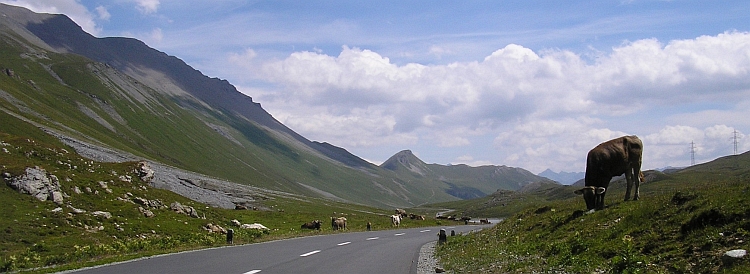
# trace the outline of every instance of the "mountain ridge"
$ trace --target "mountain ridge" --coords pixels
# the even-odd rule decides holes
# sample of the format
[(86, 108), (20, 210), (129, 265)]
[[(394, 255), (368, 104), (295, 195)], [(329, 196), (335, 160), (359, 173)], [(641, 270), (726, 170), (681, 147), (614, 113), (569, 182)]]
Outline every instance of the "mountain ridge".
[(137, 157), (233, 182), (272, 190), (385, 207), (405, 207), (486, 195), (500, 188), (516, 189), (541, 178), (520, 169), (493, 167), (444, 166), (424, 163), (410, 151), (400, 152), (380, 166), (372, 164), (340, 147), (324, 142), (311, 141), (293, 131), (275, 119), (250, 97), (239, 92), (226, 80), (205, 76), (178, 58), (149, 47), (136, 39), (119, 37), (97, 38), (86, 33), (65, 15), (37, 14), (22, 8), (0, 4), (2, 41), (0, 49), (4, 57), (0, 67), (13, 71), (13, 77), (0, 81), (0, 110), (83, 142), (129, 153)]

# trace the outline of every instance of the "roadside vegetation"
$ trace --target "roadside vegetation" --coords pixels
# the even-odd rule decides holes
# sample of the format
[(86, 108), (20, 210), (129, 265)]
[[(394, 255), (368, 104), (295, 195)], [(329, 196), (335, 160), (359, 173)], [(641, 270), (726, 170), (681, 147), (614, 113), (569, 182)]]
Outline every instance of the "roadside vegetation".
[[(728, 251), (738, 249), (750, 250), (750, 152), (742, 155), (721, 158), (712, 162), (669, 174), (650, 172), (651, 180), (641, 186), (641, 201), (622, 201), (624, 194), (622, 183), (613, 185), (606, 201), (607, 209), (586, 213), (583, 199), (578, 196), (542, 199), (537, 193), (518, 195), (500, 193), (474, 202), (461, 201), (464, 211), (476, 214), (505, 211), (509, 204), (489, 206), (493, 200), (506, 199), (515, 201), (514, 208), (523, 208), (516, 213), (493, 217), (506, 217), (494, 227), (474, 234), (450, 237), (447, 243), (439, 246), (436, 251), (444, 267), (456, 273), (732, 273), (750, 273), (750, 261), (748, 257), (735, 261), (722, 256)], [(572, 193), (573, 187), (561, 188)]]
[[(347, 231), (365, 231), (367, 222), (371, 222), (373, 230), (391, 229), (390, 216), (393, 210), (339, 203), (328, 200), (295, 196), (268, 195), (266, 200), (259, 201), (261, 210), (241, 210), (214, 208), (198, 203), (166, 190), (153, 188), (136, 176), (137, 162), (102, 163), (83, 158), (72, 149), (35, 127), (0, 111), (0, 142), (0, 173), (5, 181), (0, 188), (0, 199), (3, 205), (0, 211), (0, 272), (17, 271), (52, 272), (159, 254), (227, 245), (225, 233), (209, 233), (204, 227), (209, 223), (234, 230), (233, 244), (238, 245), (279, 239), (340, 232), (332, 230), (329, 218), (333, 216), (347, 218)], [(62, 205), (49, 201), (40, 201), (30, 195), (20, 193), (7, 185), (8, 178), (15, 178), (24, 174), (27, 167), (39, 167), (58, 178), (63, 192), (67, 194)], [(151, 201), (158, 201), (166, 206), (149, 209), (155, 216), (146, 217), (134, 201), (136, 197)], [(169, 206), (173, 201), (197, 210), (198, 219), (174, 212)], [(440, 224), (434, 219), (417, 221), (406, 218), (400, 227), (430, 226)], [(244, 224), (261, 223), (269, 230), (242, 229), (233, 224), (232, 219)], [(301, 225), (317, 219), (322, 222), (321, 231), (301, 229)], [(111, 212), (111, 217), (93, 215), (94, 211)], [(122, 180), (123, 176), (130, 176), (130, 181)], [(427, 214), (416, 210), (415, 214)], [(75, 187), (82, 191), (76, 194)], [(100, 182), (106, 183), (105, 189)]]

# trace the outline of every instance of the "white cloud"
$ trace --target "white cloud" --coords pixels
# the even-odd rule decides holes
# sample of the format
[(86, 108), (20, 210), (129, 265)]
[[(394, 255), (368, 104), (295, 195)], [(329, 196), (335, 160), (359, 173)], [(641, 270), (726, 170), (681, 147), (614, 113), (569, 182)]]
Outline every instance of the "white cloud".
[[(545, 50), (538, 53), (519, 45), (511, 44), (490, 54), (481, 61), (452, 63), (444, 65), (396, 64), (374, 51), (344, 46), (338, 57), (316, 52), (296, 52), (281, 60), (265, 62), (260, 70), (246, 76), (272, 85), (259, 98), (274, 115), (283, 111), (286, 123), (306, 136), (342, 145), (366, 146), (400, 140), (389, 136), (406, 136), (417, 145), (428, 142), (433, 146), (449, 148), (476, 145), (470, 138), (490, 134), (495, 136), (494, 147), (499, 153), (493, 159), (499, 163), (522, 166), (533, 170), (553, 167), (557, 170), (582, 170), (586, 151), (598, 143), (626, 134), (637, 134), (643, 137), (653, 162), (645, 165), (655, 167), (684, 157), (684, 150), (676, 151), (671, 146), (685, 145), (693, 138), (726, 134), (726, 130), (715, 126), (729, 123), (718, 119), (746, 117), (750, 95), (750, 33), (726, 32), (718, 35), (671, 41), (665, 44), (653, 39), (627, 42), (587, 63), (580, 55), (564, 50)], [(715, 143), (702, 142), (700, 150), (708, 155), (718, 155), (718, 136)], [(232, 57), (235, 61), (252, 62), (257, 61), (253, 50)], [(719, 118), (713, 118), (705, 113), (720, 113)], [(647, 132), (643, 128), (662, 129), (658, 132)], [(737, 121), (746, 127), (747, 121)]]
[(110, 19), (111, 18), (111, 14), (108, 11), (106, 7), (102, 6), (97, 6), (95, 9), (96, 13), (97, 11), (98, 18), (105, 21)]
[(135, 0), (136, 5), (136, 9), (140, 12), (144, 14), (149, 14), (156, 13), (160, 4), (160, 0)]
[(83, 30), (95, 36), (99, 35), (101, 32), (101, 28), (99, 28), (95, 22), (94, 17), (88, 10), (88, 9), (76, 0), (57, 0), (53, 1), (45, 0), (0, 0), (0, 2), (11, 5), (23, 7), (35, 12), (39, 13), (62, 14), (66, 15), (83, 28)]

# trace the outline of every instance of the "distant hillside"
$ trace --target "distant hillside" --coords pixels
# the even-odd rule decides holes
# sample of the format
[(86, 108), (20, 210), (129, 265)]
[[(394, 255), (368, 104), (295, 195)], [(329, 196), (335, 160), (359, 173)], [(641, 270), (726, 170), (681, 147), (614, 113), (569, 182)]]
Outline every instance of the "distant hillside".
[(466, 165), (449, 165), (429, 164), (425, 163), (408, 150), (404, 150), (391, 157), (380, 166), (385, 169), (391, 170), (401, 175), (432, 180), (443, 183), (447, 186), (446, 192), (461, 199), (471, 199), (486, 196), (500, 189), (511, 190), (517, 190), (533, 183), (543, 182), (554, 183), (550, 180), (533, 174), (525, 169), (502, 166), (487, 166), (473, 167)]
[(550, 169), (546, 169), (546, 170), (538, 174), (538, 175), (558, 182), (565, 185), (570, 185), (581, 179), (583, 179), (585, 175), (585, 172), (567, 172), (563, 171), (559, 172), (554, 172)]

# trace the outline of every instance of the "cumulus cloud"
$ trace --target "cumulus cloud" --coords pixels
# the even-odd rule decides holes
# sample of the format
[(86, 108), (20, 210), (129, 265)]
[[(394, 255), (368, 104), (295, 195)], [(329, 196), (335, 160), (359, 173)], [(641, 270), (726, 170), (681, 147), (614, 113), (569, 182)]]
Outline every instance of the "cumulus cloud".
[[(480, 61), (458, 62), (442, 65), (426, 65), (413, 63), (398, 65), (374, 51), (344, 46), (337, 57), (317, 52), (296, 52), (284, 59), (266, 62), (249, 76), (273, 85), (260, 96), (263, 102), (283, 111), (283, 122), (312, 138), (344, 145), (356, 140), (359, 147), (388, 141), (387, 136), (409, 136), (410, 142), (428, 142), (437, 147), (468, 146), (472, 136), (495, 135), (493, 146), (503, 158), (499, 162), (540, 169), (555, 165), (561, 171), (575, 162), (576, 169), (583, 169), (581, 159), (590, 148), (603, 141), (626, 134), (639, 134), (647, 144), (654, 147), (652, 157), (664, 157), (663, 164), (685, 155), (683, 150), (675, 151), (673, 146), (689, 144), (691, 140), (701, 140), (701, 149), (714, 156), (728, 129), (720, 126), (728, 123), (700, 114), (713, 111), (736, 119), (739, 114), (746, 115), (750, 88), (750, 32), (725, 32), (717, 35), (670, 41), (666, 44), (654, 39), (626, 42), (590, 61), (578, 54), (564, 50), (548, 50), (537, 52), (519, 45), (511, 44), (497, 50)], [(253, 50), (231, 57), (236, 61), (255, 58)], [(645, 131), (645, 127), (660, 130), (656, 132)], [(314, 115), (304, 109), (315, 109)], [(639, 122), (646, 116), (650, 121)], [(549, 164), (538, 159), (549, 159)]]
[(95, 22), (94, 17), (88, 10), (88, 9), (76, 0), (58, 0), (54, 1), (44, 0), (0, 0), (0, 2), (11, 5), (23, 7), (38, 13), (62, 14), (66, 15), (83, 28), (83, 30), (95, 36), (99, 35), (101, 32), (101, 28), (99, 28)]

